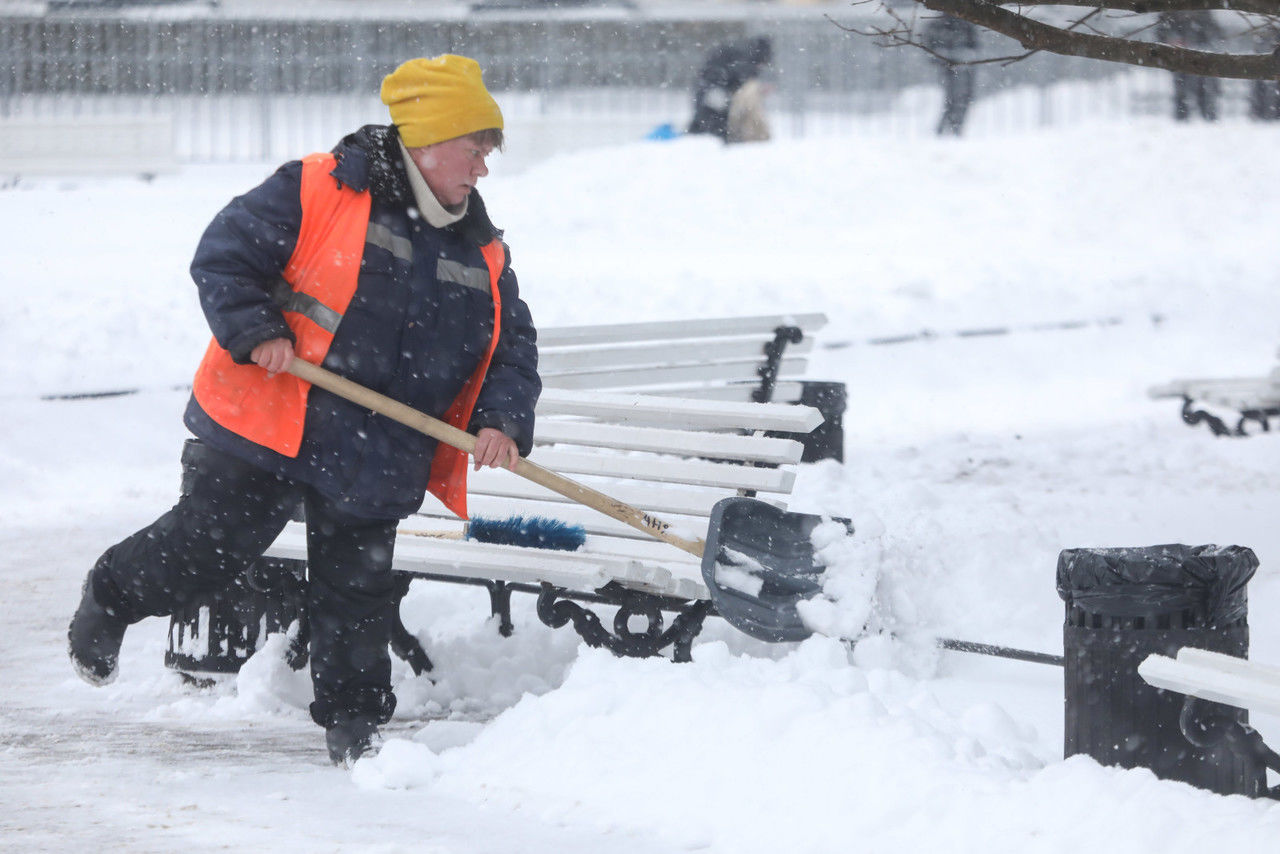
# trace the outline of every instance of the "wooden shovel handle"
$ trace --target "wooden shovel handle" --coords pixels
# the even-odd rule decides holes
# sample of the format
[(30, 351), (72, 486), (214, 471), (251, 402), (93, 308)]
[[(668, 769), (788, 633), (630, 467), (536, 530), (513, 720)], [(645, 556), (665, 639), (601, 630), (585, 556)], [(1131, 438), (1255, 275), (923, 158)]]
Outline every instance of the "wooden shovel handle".
[[(293, 358), (287, 371), (305, 381), (387, 417), (469, 454), (474, 454), (475, 436), (300, 358)], [(661, 519), (542, 467), (521, 457), (513, 470), (516, 474), (583, 505), (587, 506), (699, 558), (703, 555), (705, 544), (702, 539), (688, 539), (670, 532), (670, 524)]]

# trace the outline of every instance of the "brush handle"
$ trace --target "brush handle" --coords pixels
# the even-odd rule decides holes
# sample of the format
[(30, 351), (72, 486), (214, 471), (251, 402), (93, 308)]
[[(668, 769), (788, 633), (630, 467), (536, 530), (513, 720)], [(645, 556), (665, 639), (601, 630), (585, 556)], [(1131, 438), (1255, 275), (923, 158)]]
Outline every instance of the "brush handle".
[[(406, 405), (344, 378), (310, 362), (295, 357), (286, 370), (298, 378), (414, 429), (468, 454), (473, 454), (476, 440), (474, 436)], [(688, 539), (670, 532), (670, 524), (657, 517), (542, 467), (524, 458), (518, 458), (514, 473), (578, 503), (588, 506), (612, 518), (697, 557), (702, 558), (705, 546), (703, 539)]]
[(451, 540), (465, 540), (467, 535), (464, 531), (450, 531), (438, 530), (434, 531), (424, 530), (397, 529), (397, 535), (404, 535), (427, 538)]

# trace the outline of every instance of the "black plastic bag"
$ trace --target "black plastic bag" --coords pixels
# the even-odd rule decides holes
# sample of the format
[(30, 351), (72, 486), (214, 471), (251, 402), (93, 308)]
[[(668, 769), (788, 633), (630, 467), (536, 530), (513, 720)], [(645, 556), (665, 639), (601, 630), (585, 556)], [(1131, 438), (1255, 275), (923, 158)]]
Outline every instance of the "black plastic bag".
[(1141, 616), (1193, 611), (1200, 625), (1226, 625), (1247, 615), (1247, 584), (1260, 564), (1256, 556), (1248, 547), (1207, 545), (1195, 546), (1172, 544), (1137, 548), (1091, 548), (1065, 550), (1060, 553), (1057, 570), (1057, 589), (1067, 605), (1090, 613), (1108, 616)]

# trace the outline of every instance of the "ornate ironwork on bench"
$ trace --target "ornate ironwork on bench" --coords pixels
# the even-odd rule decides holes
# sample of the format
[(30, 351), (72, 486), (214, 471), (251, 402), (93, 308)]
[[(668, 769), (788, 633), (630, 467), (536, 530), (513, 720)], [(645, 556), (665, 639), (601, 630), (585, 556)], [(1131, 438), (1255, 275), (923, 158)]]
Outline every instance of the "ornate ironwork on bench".
[[(629, 589), (611, 581), (595, 593), (571, 591), (544, 583), (539, 585), (439, 575), (401, 575), (397, 605), (416, 579), (484, 587), (489, 594), (491, 614), (498, 619), (498, 632), (504, 637), (512, 636), (511, 594), (518, 592), (537, 596), (536, 614), (542, 623), (555, 630), (569, 624), (589, 647), (604, 648), (623, 658), (669, 655), (674, 662), (689, 662), (692, 643), (700, 633), (706, 617), (716, 615), (709, 599), (686, 600)], [(297, 628), (289, 640), (285, 660), (295, 671), (307, 666), (309, 635), (306, 618), (305, 562), (296, 560), (264, 558), (237, 580), (229, 592), (195, 601), (172, 619), (165, 664), (196, 684), (206, 684), (217, 674), (234, 674), (259, 647), (266, 634), (287, 631), (296, 620)], [(422, 643), (404, 624), (397, 609), (392, 631), (391, 650), (421, 677), (435, 668)], [(603, 618), (588, 605), (616, 607), (612, 618)], [(645, 621), (642, 629), (632, 628), (636, 619)], [(664, 612), (675, 614), (668, 627)]]
[(1214, 436), (1229, 437), (1247, 437), (1254, 434), (1245, 428), (1251, 422), (1256, 423), (1260, 432), (1270, 432), (1271, 426), (1270, 419), (1280, 417), (1280, 407), (1248, 408), (1239, 411), (1239, 417), (1233, 428), (1228, 426), (1225, 419), (1203, 408), (1190, 397), (1184, 395), (1181, 413), (1182, 420), (1191, 427), (1204, 423)]

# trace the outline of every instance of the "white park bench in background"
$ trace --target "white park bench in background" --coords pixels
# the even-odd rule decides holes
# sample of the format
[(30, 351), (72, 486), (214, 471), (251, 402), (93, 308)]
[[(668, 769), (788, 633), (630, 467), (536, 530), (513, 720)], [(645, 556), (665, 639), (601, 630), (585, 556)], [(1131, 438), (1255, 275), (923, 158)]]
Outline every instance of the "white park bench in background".
[(1203, 422), (1216, 436), (1248, 436), (1251, 421), (1262, 432), (1270, 431), (1271, 419), (1280, 416), (1280, 366), (1265, 376), (1227, 378), (1182, 379), (1149, 388), (1148, 393), (1153, 399), (1182, 398), (1182, 417), (1190, 427)]

